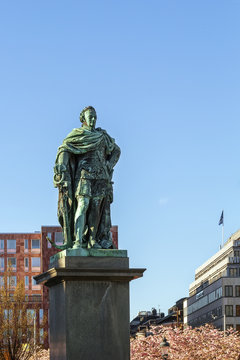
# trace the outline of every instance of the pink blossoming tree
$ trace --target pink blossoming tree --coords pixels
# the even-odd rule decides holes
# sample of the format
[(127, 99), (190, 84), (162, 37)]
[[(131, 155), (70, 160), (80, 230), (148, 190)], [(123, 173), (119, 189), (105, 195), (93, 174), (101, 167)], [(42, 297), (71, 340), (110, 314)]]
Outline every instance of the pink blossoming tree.
[(143, 360), (162, 359), (160, 343), (161, 343), (164, 336), (170, 344), (168, 360), (240, 360), (240, 338), (239, 333), (233, 330), (228, 331), (225, 337), (223, 332), (216, 329), (208, 325), (206, 325), (199, 328), (191, 329), (190, 327), (182, 330), (176, 327), (175, 328), (167, 327), (156, 327), (152, 329), (153, 335), (146, 338), (142, 338), (131, 341), (131, 360)]

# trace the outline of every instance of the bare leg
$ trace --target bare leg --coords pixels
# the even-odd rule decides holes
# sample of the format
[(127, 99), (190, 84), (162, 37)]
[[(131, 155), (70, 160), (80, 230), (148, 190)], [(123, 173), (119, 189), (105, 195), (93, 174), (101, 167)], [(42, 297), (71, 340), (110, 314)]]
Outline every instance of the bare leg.
[(89, 245), (90, 247), (101, 248), (100, 244), (99, 246), (96, 240), (96, 236), (98, 229), (101, 217), (101, 208), (103, 200), (102, 198), (93, 198), (90, 203), (89, 210), (88, 222), (89, 228)]
[(80, 196), (76, 199), (78, 200), (77, 208), (75, 213), (74, 224), (74, 230), (75, 240), (73, 248), (78, 248), (82, 247), (82, 242), (83, 232), (85, 227), (86, 221), (86, 213), (88, 209), (90, 200), (89, 197), (84, 196)]

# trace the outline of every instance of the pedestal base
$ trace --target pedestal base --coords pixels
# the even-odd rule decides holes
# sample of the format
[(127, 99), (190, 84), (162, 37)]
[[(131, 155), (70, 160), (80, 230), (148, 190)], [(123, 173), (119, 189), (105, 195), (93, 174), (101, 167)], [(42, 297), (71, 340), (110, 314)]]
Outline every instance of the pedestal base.
[(142, 276), (144, 269), (129, 269), (127, 257), (91, 256), (86, 257), (70, 256), (71, 252), (64, 256), (59, 255), (52, 260), (53, 268), (35, 278), (38, 283), (43, 283), (50, 288), (50, 360), (126, 360), (130, 359), (129, 318), (129, 281)]

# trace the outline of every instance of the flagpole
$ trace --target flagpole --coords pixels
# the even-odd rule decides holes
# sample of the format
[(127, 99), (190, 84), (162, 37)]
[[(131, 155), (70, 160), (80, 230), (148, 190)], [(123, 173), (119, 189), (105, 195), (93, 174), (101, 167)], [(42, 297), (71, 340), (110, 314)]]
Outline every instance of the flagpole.
[(219, 247), (221, 248), (223, 247), (224, 241), (224, 211), (223, 209), (220, 217), (219, 224), (220, 225), (222, 225), (222, 245)]
[(224, 240), (224, 224), (222, 224), (222, 246), (223, 248)]

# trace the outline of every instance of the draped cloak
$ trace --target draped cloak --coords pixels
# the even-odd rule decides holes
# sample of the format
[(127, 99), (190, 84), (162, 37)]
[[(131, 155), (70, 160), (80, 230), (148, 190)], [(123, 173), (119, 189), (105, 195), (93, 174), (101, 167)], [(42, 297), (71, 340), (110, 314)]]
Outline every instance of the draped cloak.
[(91, 131), (86, 129), (82, 127), (83, 128), (76, 128), (71, 131), (64, 140), (62, 145), (58, 149), (56, 161), (57, 162), (59, 154), (64, 151), (77, 155), (80, 155), (93, 150), (97, 149), (101, 141), (104, 139), (106, 147), (106, 152), (110, 155), (114, 148), (115, 144), (115, 140), (108, 135), (106, 131), (100, 128), (96, 128), (96, 129)]

